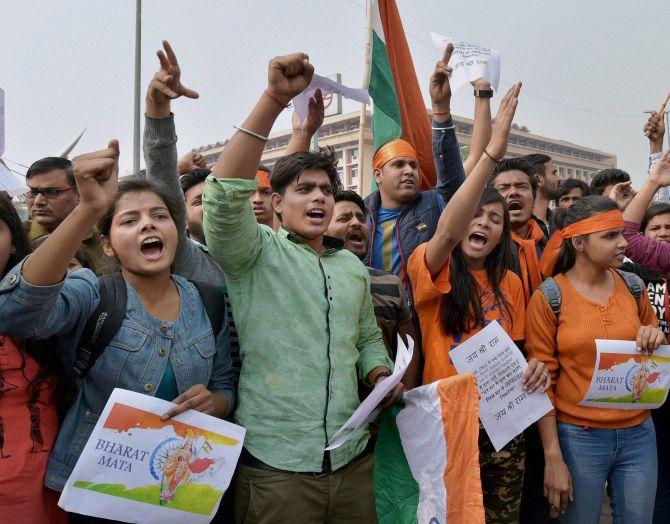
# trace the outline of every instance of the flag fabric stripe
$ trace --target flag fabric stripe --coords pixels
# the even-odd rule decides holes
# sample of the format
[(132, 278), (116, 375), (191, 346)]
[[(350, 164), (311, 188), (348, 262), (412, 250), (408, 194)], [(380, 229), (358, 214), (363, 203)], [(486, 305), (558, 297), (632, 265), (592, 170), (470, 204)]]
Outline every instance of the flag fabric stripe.
[(383, 144), (395, 138), (402, 138), (410, 143), (417, 152), (421, 175), (421, 189), (433, 188), (436, 183), (436, 175), (432, 152), (432, 134), (423, 99), (395, 0), (377, 0), (373, 7), (373, 19), (372, 58), (369, 87), (369, 91), (374, 103), (372, 123), (375, 151)]

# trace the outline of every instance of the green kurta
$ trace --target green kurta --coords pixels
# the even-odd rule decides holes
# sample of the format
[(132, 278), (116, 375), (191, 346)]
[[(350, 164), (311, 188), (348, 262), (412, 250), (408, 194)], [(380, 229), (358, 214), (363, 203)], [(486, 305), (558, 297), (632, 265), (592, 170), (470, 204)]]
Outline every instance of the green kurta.
[[(229, 295), (238, 330), (242, 363), (235, 420), (246, 428), (245, 447), (258, 459), (276, 468), (300, 472), (320, 472), (326, 444), (359, 405), (357, 383), (378, 365), (392, 368), (373, 311), (368, 271), (355, 255), (335, 245), (335, 239), (324, 238), (326, 252), (320, 256), (294, 234), (283, 228), (277, 233), (257, 223), (249, 200), (257, 185), (256, 180), (220, 179), (211, 176), (207, 179), (204, 199), (204, 228), (210, 253), (226, 272)], [(331, 452), (331, 463), (334, 470), (345, 465), (363, 451), (369, 437), (367, 427), (361, 427), (348, 442)]]

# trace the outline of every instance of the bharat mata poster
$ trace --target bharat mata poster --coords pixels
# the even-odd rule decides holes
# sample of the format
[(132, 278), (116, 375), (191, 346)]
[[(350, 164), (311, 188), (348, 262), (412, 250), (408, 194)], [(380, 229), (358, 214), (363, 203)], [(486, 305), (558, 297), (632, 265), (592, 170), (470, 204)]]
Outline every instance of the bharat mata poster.
[(244, 428), (192, 410), (165, 421), (161, 421), (161, 415), (173, 407), (172, 403), (130, 391), (114, 389), (67, 483), (58, 504), (67, 511), (128, 522), (158, 523), (179, 522), (209, 522), (216, 512), (223, 494), (228, 487), (240, 454), (245, 433)]

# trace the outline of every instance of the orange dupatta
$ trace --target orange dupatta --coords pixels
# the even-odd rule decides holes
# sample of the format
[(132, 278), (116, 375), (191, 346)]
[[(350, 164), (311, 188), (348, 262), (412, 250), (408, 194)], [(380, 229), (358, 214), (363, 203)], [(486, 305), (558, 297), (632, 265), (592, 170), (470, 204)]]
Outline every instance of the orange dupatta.
[(542, 274), (540, 270), (540, 264), (537, 253), (537, 243), (545, 237), (544, 232), (534, 219), (531, 219), (528, 224), (528, 231), (525, 238), (520, 236), (512, 231), (511, 236), (512, 240), (517, 244), (518, 248), (519, 261), (521, 269), (521, 277), (526, 304), (528, 303), (533, 292), (542, 282)]

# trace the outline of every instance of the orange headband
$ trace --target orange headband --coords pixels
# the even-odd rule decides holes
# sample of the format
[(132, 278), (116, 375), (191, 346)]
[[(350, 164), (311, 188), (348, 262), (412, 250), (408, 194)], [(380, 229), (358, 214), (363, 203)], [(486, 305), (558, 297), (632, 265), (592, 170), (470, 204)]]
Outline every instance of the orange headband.
[(375, 155), (373, 161), (373, 169), (379, 169), (393, 158), (400, 157), (408, 157), (417, 160), (417, 153), (410, 143), (401, 139), (395, 139), (381, 146)]
[(560, 230), (557, 230), (552, 236), (545, 247), (541, 259), (541, 267), (542, 273), (545, 277), (552, 276), (553, 270), (557, 261), (564, 240), (570, 239), (575, 236), (594, 233), (624, 227), (624, 223), (622, 212), (617, 209), (595, 215), (571, 224)]
[(265, 171), (261, 170), (257, 170), (256, 177), (258, 181), (258, 189), (271, 189), (270, 178), (270, 174)]

